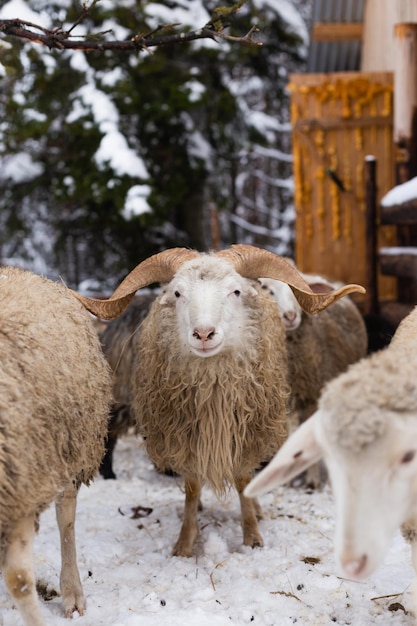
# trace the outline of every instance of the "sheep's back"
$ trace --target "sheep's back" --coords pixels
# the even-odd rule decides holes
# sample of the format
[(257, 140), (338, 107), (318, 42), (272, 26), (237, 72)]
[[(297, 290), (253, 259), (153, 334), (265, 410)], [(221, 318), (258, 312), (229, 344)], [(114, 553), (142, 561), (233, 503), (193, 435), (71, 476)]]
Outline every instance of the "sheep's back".
[(195, 475), (208, 482), (220, 494), (240, 473), (254, 470), (262, 461), (269, 460), (286, 438), (286, 401), (288, 395), (284, 328), (275, 303), (266, 297), (247, 298), (245, 305), (249, 313), (249, 322), (243, 330), (246, 339), (245, 347), (238, 351), (230, 350), (205, 359), (189, 354), (185, 355), (179, 345), (175, 309), (171, 306), (162, 306), (157, 299), (143, 325), (138, 347), (139, 356), (135, 373), (135, 389), (134, 406), (140, 429), (146, 439), (147, 450), (156, 465), (162, 469), (170, 468), (182, 475)]
[(103, 454), (111, 390), (110, 372), (101, 350), (99, 341), (88, 314), (66, 288), (34, 274), (16, 268), (0, 267), (0, 489), (0, 523), (4, 524), (24, 514), (40, 511), (52, 501), (68, 480), (88, 482), (96, 473)]

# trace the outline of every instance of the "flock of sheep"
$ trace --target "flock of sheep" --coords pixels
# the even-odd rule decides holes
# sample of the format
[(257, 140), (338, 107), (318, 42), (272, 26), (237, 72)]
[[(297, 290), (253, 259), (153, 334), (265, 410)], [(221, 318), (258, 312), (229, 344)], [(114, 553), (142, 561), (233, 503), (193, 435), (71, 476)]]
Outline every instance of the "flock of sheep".
[[(286, 259), (252, 246), (239, 245), (211, 254), (179, 248), (167, 250), (140, 262), (107, 300), (89, 298), (25, 270), (0, 267), (0, 338), (2, 349), (0, 372), (0, 565), (5, 583), (26, 626), (42, 626), (32, 561), (32, 543), (40, 513), (55, 500), (61, 543), (61, 595), (66, 616), (86, 611), (77, 565), (74, 531), (77, 491), (99, 471), (107, 478), (114, 478), (112, 455), (119, 435), (135, 427), (158, 471), (178, 473), (184, 481), (185, 501), (182, 525), (173, 549), (174, 556), (192, 556), (198, 534), (197, 516), (205, 483), (221, 498), (231, 486), (239, 493), (243, 543), (252, 547), (264, 545), (258, 524), (262, 512), (256, 496), (312, 467), (306, 479), (318, 486), (324, 480), (320, 458), (324, 460), (336, 498), (336, 553), (343, 571), (352, 578), (365, 578), (377, 567), (396, 528), (401, 525), (413, 548), (413, 564), (417, 572), (416, 452), (413, 433), (417, 403), (414, 371), (417, 311), (403, 321), (389, 347), (367, 357), (367, 335), (363, 317), (347, 294), (365, 291), (358, 285), (334, 285), (322, 277), (303, 275)], [(138, 289), (161, 282), (160, 292), (136, 297)], [(88, 311), (108, 322), (99, 336)]]

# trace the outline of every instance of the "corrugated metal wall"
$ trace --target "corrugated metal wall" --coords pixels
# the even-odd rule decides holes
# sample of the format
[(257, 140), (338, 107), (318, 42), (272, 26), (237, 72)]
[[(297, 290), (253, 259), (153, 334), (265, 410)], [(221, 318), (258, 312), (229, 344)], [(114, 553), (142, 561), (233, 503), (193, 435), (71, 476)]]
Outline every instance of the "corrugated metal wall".
[[(310, 43), (309, 56), (306, 71), (310, 72), (319, 73), (345, 71), (359, 71), (361, 61), (361, 40), (339, 41), (316, 41), (312, 39)], [(363, 22), (365, 0), (314, 0), (312, 18), (313, 23), (330, 23), (335, 22), (342, 23)]]

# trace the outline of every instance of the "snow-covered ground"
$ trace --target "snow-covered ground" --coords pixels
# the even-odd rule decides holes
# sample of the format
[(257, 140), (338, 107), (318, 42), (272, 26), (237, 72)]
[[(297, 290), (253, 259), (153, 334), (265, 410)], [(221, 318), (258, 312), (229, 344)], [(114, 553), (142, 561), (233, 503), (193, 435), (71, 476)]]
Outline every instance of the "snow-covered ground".
[[(358, 626), (379, 625), (411, 625), (415, 621), (403, 610), (410, 607), (409, 586), (413, 577), (409, 547), (398, 532), (382, 567), (365, 583), (355, 583), (337, 576), (333, 554), (334, 509), (330, 489), (309, 493), (302, 489), (282, 488), (261, 498), (265, 517), (260, 523), (266, 547), (254, 550), (242, 546), (238, 499), (233, 491), (226, 503), (219, 503), (208, 488), (203, 493), (204, 510), (198, 515), (201, 533), (198, 554), (190, 559), (171, 557), (171, 550), (180, 527), (183, 502), (180, 480), (156, 473), (138, 439), (127, 437), (119, 441), (115, 453), (116, 481), (105, 481), (100, 477), (88, 488), (82, 487), (79, 498), (77, 524), (78, 561), (87, 601), (87, 611), (84, 617), (74, 615), (72, 622), (80, 626), (209, 626), (284, 626), (292, 624), (318, 626), (334, 624)], [(52, 506), (41, 518), (41, 528), (35, 543), (35, 563), (37, 578), (50, 595), (59, 589), (59, 550), (54, 510)], [(0, 578), (0, 626), (21, 626), (21, 621)], [(70, 622), (64, 618), (59, 597), (40, 601), (47, 626), (68, 626)]]

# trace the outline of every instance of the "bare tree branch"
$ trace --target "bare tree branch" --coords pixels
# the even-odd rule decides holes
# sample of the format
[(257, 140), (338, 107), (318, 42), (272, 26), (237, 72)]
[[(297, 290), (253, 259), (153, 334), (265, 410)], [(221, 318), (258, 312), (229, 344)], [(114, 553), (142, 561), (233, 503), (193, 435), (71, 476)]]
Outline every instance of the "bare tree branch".
[[(31, 41), (33, 43), (41, 44), (51, 49), (67, 49), (89, 51), (131, 51), (146, 50), (151, 53), (151, 47), (179, 44), (201, 39), (211, 39), (215, 41), (221, 39), (251, 45), (262, 45), (262, 43), (254, 40), (252, 34), (259, 31), (254, 25), (245, 36), (238, 37), (225, 34), (224, 30), (228, 25), (227, 20), (239, 10), (246, 0), (240, 0), (231, 7), (227, 8), (221, 7), (216, 8), (210, 21), (200, 29), (173, 33), (172, 30), (181, 24), (163, 25), (147, 33), (138, 33), (129, 40), (123, 41), (114, 40), (110, 41), (103, 39), (112, 31), (107, 31), (89, 35), (84, 39), (72, 34), (75, 29), (89, 14), (91, 10), (99, 0), (93, 0), (89, 7), (84, 1), (82, 13), (68, 30), (63, 30), (62, 26), (50, 29), (17, 18), (0, 20), (0, 33), (6, 36), (10, 36)], [(168, 29), (171, 31), (167, 34), (160, 34)]]

